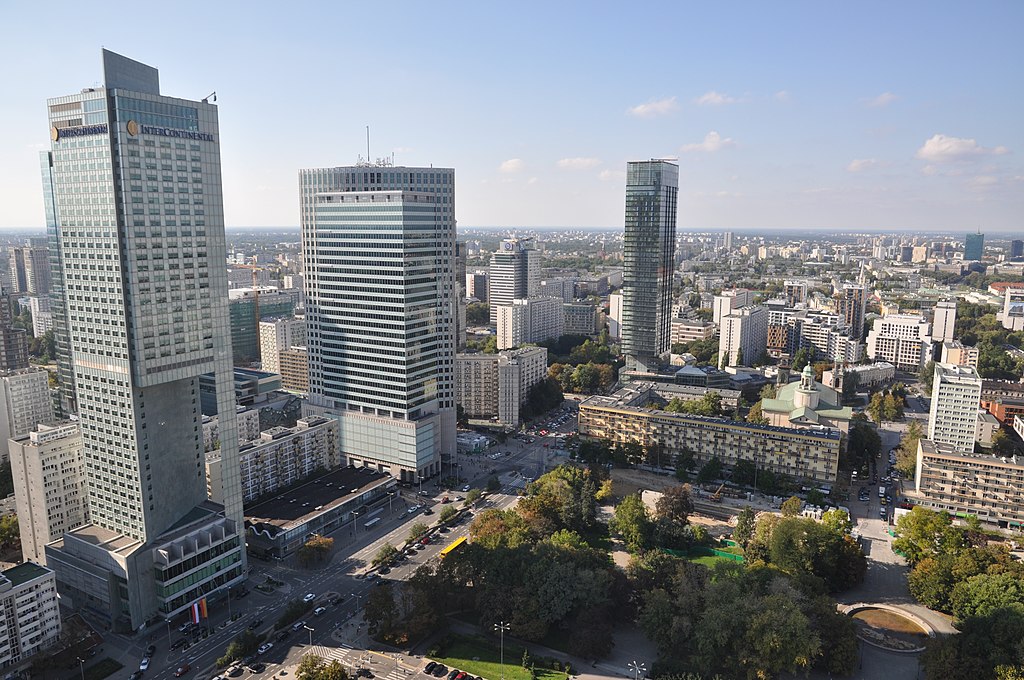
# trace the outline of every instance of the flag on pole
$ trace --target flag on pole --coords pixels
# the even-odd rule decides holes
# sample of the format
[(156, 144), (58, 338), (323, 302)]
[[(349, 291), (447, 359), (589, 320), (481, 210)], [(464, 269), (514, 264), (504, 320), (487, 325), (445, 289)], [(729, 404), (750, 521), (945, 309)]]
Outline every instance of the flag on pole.
[(198, 624), (200, 620), (200, 606), (198, 602), (193, 604), (190, 608), (190, 619), (193, 624)]
[(203, 619), (209, 618), (208, 617), (207, 603), (205, 597), (199, 601), (200, 608), (200, 612)]

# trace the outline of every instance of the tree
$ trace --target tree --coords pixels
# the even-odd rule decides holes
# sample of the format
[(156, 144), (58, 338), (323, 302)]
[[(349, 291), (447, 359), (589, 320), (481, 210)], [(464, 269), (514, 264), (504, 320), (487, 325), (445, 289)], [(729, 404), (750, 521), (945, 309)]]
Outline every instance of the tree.
[(398, 608), (394, 598), (393, 590), (389, 582), (385, 582), (382, 586), (371, 589), (367, 596), (364, 611), (364, 617), (366, 621), (371, 635), (381, 634), (386, 635), (391, 632), (398, 614)]
[(299, 562), (304, 566), (324, 560), (330, 553), (333, 548), (334, 542), (333, 538), (316, 535), (307, 540), (297, 551)]
[(616, 506), (614, 515), (609, 524), (610, 529), (621, 536), (628, 550), (633, 553), (637, 553), (647, 547), (652, 533), (652, 523), (646, 507), (638, 494), (629, 494)]
[(951, 609), (956, 619), (963, 620), (973, 617), (982, 617), (987, 616), (1000, 609), (1014, 607), (1024, 609), (1024, 578), (1019, 574), (1004, 573), (996, 574), (986, 574), (982, 573), (971, 577), (958, 583), (953, 587), (950, 599)]
[(932, 390), (934, 378), (934, 369), (935, 363), (933, 360), (929, 360), (920, 370), (918, 376), (924, 394), (930, 396)]
[(896, 468), (906, 479), (912, 479), (916, 473), (916, 467), (918, 443), (925, 436), (921, 423), (915, 419), (911, 419), (906, 430), (903, 435), (896, 454)]
[(754, 531), (756, 513), (751, 507), (746, 507), (737, 515), (737, 523), (733, 533), (733, 540), (745, 548), (747, 544), (751, 539)]
[(792, 496), (782, 503), (781, 510), (783, 517), (793, 517), (799, 515), (803, 506), (803, 502), (798, 496)]
[(809, 364), (812, 358), (810, 350), (806, 348), (801, 348), (793, 355), (792, 369), (794, 372), (799, 373)]
[(698, 473), (696, 481), (699, 485), (720, 478), (722, 473), (722, 463), (718, 457), (714, 455), (708, 462), (703, 465)]
[(439, 522), (443, 524), (446, 523), (453, 518), (458, 514), (458, 510), (452, 505), (447, 505), (440, 511), (439, 518)]
[(474, 504), (481, 498), (482, 494), (482, 490), (478, 488), (471, 488), (469, 492), (467, 492), (464, 501), (464, 507), (470, 507)]
[(852, 521), (848, 513), (844, 510), (834, 508), (824, 512), (822, 516), (822, 523), (832, 531), (839, 535), (847, 535), (852, 531), (853, 525)]
[(253, 630), (244, 630), (228, 645), (224, 655), (217, 660), (217, 665), (222, 666), (226, 666), (237, 659), (241, 659), (254, 653), (262, 641), (262, 636), (258, 635)]
[(328, 661), (317, 655), (308, 653), (303, 656), (295, 675), (298, 680), (348, 680), (348, 674), (342, 664), (337, 660)]
[(880, 391), (872, 394), (870, 398), (868, 406), (866, 410), (867, 412), (875, 423), (882, 423), (885, 415), (884, 406), (884, 393)]
[(925, 558), (940, 555), (957, 556), (965, 546), (965, 540), (962, 530), (952, 524), (952, 517), (944, 511), (935, 512), (916, 505), (910, 513), (902, 515), (896, 523), (896, 538), (893, 542), (893, 549), (904, 555), (910, 564), (914, 565)]
[(1024, 650), (1019, 642), (1024, 638), (1024, 610), (1018, 607), (1007, 607), (993, 612), (987, 616), (972, 617), (958, 624), (959, 635), (940, 636), (928, 640), (926, 650), (921, 659), (928, 680), (978, 680), (982, 678), (998, 678), (996, 669), (1001, 667), (1002, 678), (1013, 677), (1011, 669), (1024, 665)]
[(471, 303), (466, 306), (466, 321), (467, 325), (471, 325), (480, 326), (489, 324), (489, 304), (477, 302), (479, 303)]
[(1008, 435), (1004, 429), (1000, 428), (993, 434), (992, 441), (992, 451), (995, 455), (1009, 457), (1015, 455), (1017, 447), (1012, 436)]
[(845, 450), (846, 458), (843, 462), (846, 468), (859, 469), (865, 466), (881, 452), (881, 438), (877, 430), (867, 422), (854, 420), (851, 424)]
[(398, 555), (398, 551), (394, 546), (389, 543), (386, 543), (381, 546), (370, 564), (374, 567), (385, 564), (391, 561), (394, 557)]
[(690, 492), (690, 485), (677, 485), (666, 489), (656, 503), (655, 508), (655, 516), (656, 520), (684, 525), (688, 523), (689, 514), (693, 511), (694, 507)]
[(762, 400), (758, 400), (748, 411), (746, 419), (750, 424), (767, 425), (769, 424), (768, 419), (763, 415)]
[(428, 525), (423, 522), (415, 522), (410, 528), (407, 540), (407, 543), (411, 543), (417, 540), (425, 534), (429, 529)]
[(749, 460), (743, 459), (738, 461), (733, 467), (733, 471), (731, 477), (731, 481), (736, 484), (742, 486), (752, 486), (755, 481), (757, 469), (755, 463)]

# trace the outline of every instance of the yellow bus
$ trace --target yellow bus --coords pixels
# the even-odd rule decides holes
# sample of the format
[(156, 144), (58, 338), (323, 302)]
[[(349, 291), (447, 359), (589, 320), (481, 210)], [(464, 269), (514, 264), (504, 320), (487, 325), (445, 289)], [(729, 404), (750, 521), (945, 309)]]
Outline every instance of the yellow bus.
[(446, 547), (439, 553), (439, 557), (443, 559), (445, 557), (452, 552), (456, 550), (466, 542), (466, 537), (462, 536), (457, 539), (450, 544)]

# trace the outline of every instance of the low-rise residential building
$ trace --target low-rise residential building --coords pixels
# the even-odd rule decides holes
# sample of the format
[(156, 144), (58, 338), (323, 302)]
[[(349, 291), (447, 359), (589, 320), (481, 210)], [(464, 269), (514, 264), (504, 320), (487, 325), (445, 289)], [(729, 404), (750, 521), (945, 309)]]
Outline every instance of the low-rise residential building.
[[(316, 472), (336, 468), (340, 463), (338, 425), (337, 420), (316, 416), (299, 419), (294, 428), (275, 427), (261, 433), (259, 438), (239, 445), (243, 502), (249, 503), (305, 478)], [(208, 495), (213, 502), (222, 503), (222, 460), (217, 450), (206, 455), (206, 471)]]
[(990, 448), (993, 444), (993, 439), (995, 432), (999, 430), (1001, 426), (998, 420), (992, 415), (983, 409), (979, 409), (978, 415), (977, 436), (977, 443), (985, 448)]
[(597, 307), (591, 304), (583, 303), (563, 303), (564, 321), (564, 334), (592, 335), (597, 331)]
[(87, 523), (89, 514), (82, 438), (78, 422), (66, 422), (55, 425), (40, 424), (37, 430), (9, 442), (10, 457), (23, 559), (28, 562), (46, 565), (45, 545), (57, 540), (66, 532)]
[(940, 358), (942, 363), (952, 364), (977, 368), (979, 356), (979, 351), (977, 347), (965, 346), (960, 341), (943, 341)]
[(645, 447), (657, 443), (672, 455), (687, 450), (693, 452), (698, 467), (716, 457), (728, 468), (743, 460), (753, 462), (757, 467), (798, 480), (806, 480), (816, 483), (833, 483), (837, 476), (841, 434), (836, 428), (792, 428), (753, 424), (721, 418), (672, 413), (650, 408), (656, 393), (652, 383), (632, 383), (610, 396), (592, 396), (581, 402), (579, 410), (579, 431), (581, 436), (616, 443), (637, 443)]
[(961, 516), (976, 516), (979, 520), (1019, 529), (1024, 525), (1024, 460), (958, 451), (952, 446), (922, 438), (918, 445), (916, 473), (913, 490), (906, 494), (911, 501), (923, 506)]
[(694, 341), (701, 341), (708, 340), (714, 337), (716, 331), (716, 327), (713, 323), (700, 320), (693, 320), (674, 318), (671, 322), (671, 344), (688, 343)]
[(560, 337), (564, 331), (565, 318), (561, 299), (548, 297), (516, 298), (508, 305), (497, 306), (497, 345), (499, 350), (510, 349), (526, 344), (542, 342)]
[(309, 366), (308, 349), (303, 346), (294, 346), (279, 352), (279, 365), (282, 389), (293, 392), (309, 393)]
[(55, 573), (42, 565), (27, 562), (2, 572), (0, 576), (0, 632), (3, 642), (0, 646), (0, 668), (7, 668), (18, 664), (35, 654), (50, 647), (58, 641), (61, 629)]
[(519, 424), (521, 405), (526, 402), (532, 388), (547, 377), (547, 349), (542, 347), (526, 347), (515, 350), (504, 350), (496, 354), (473, 353), (456, 355), (456, 403), (462, 407), (467, 417), (473, 419), (496, 419), (503, 424), (515, 427)]
[(894, 364), (899, 370), (917, 372), (931, 356), (930, 323), (921, 316), (894, 314), (881, 318), (875, 319), (867, 337), (867, 356), (876, 361), (883, 361)]
[[(239, 442), (251, 441), (258, 438), (260, 434), (260, 425), (259, 410), (245, 407), (238, 407), (236, 415), (237, 431), (237, 438)], [(203, 416), (202, 423), (204, 451), (209, 452), (219, 447), (219, 420), (217, 416)]]
[(1013, 419), (1013, 430), (1022, 441), (1024, 441), (1024, 418), (1016, 414)]
[(981, 407), (993, 415), (1005, 426), (1012, 427), (1014, 416), (1024, 417), (1024, 383), (1016, 382), (992, 380), (983, 380), (980, 401)]
[(48, 331), (53, 330), (53, 318), (50, 306), (51, 301), (48, 296), (33, 296), (29, 298), (29, 308), (31, 313), (33, 326), (33, 336), (37, 338), (41, 337)]
[(53, 404), (49, 388), (49, 374), (45, 368), (31, 367), (0, 374), (0, 464), (8, 459), (8, 440), (24, 437), (41, 423), (52, 423), (55, 419)]
[[(896, 369), (893, 364), (886, 362), (876, 362), (869, 364), (850, 366), (843, 369), (844, 381), (853, 380), (859, 389), (873, 391), (880, 387), (888, 384), (895, 379)], [(830, 387), (835, 387), (833, 371), (824, 371), (822, 383)]]

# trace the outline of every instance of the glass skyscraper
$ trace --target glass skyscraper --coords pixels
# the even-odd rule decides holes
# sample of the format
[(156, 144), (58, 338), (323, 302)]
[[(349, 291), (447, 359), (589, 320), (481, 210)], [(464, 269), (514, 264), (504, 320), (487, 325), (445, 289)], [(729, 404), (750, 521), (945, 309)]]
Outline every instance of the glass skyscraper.
[(668, 161), (654, 159), (647, 161), (635, 161), (627, 164), (621, 335), (621, 349), (626, 358), (626, 370), (652, 371), (657, 369), (663, 356), (670, 351), (672, 291), (673, 282), (678, 183), (678, 166)]
[(984, 254), (984, 234), (979, 233), (966, 234), (965, 239), (964, 255), (963, 259), (966, 261), (977, 261), (982, 259)]
[[(59, 270), (54, 282), (63, 293), (58, 316), (64, 321), (83, 440), (91, 524), (67, 533), (60, 543), (47, 547), (47, 561), (57, 572), (59, 588), (69, 603), (107, 613), (114, 628), (136, 629), (155, 615), (171, 616), (203, 597), (214, 598), (243, 577), (245, 561), (228, 313), (217, 107), (212, 104), (162, 96), (157, 69), (103, 50), (104, 85), (48, 100), (51, 149), (43, 164), (44, 194)], [(206, 372), (216, 374), (220, 419), (221, 456), (235, 464), (225, 464), (224, 507), (207, 502), (198, 377)]]
[(442, 458), (454, 455), (456, 420), (454, 388), (455, 313), (454, 169), (397, 167), (382, 163), (300, 171), (301, 213), (306, 295), (307, 340), (310, 378), (308, 411), (332, 415), (339, 420), (340, 449), (350, 464), (370, 466), (408, 482), (439, 473)]

